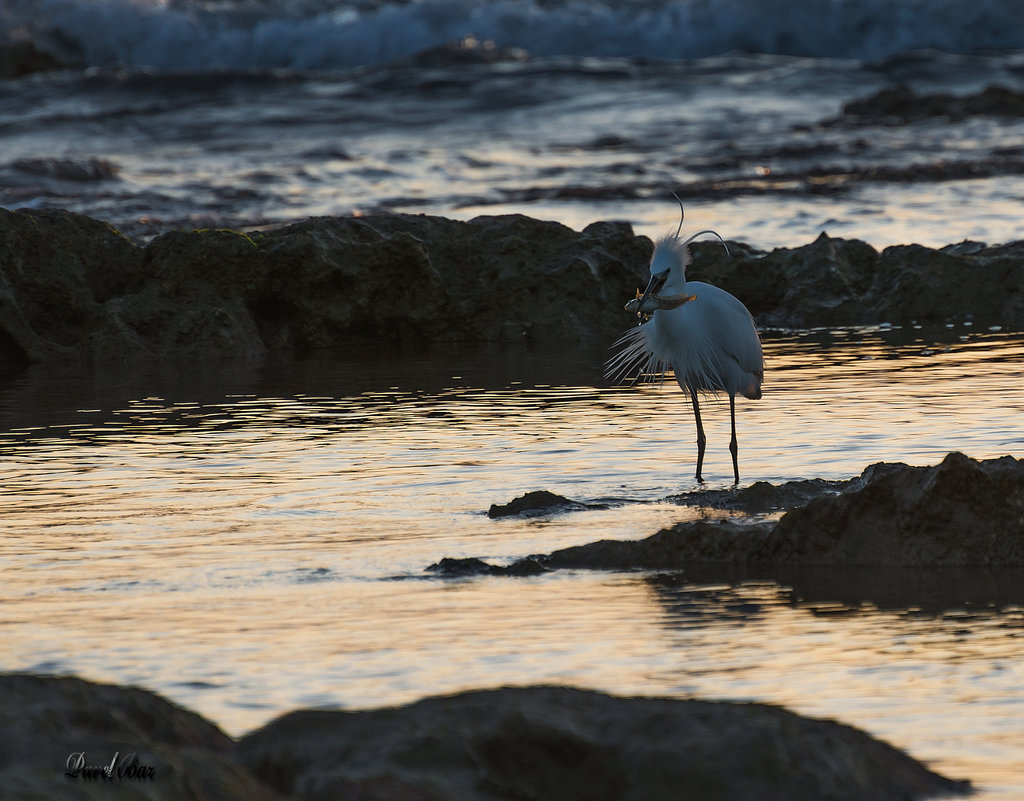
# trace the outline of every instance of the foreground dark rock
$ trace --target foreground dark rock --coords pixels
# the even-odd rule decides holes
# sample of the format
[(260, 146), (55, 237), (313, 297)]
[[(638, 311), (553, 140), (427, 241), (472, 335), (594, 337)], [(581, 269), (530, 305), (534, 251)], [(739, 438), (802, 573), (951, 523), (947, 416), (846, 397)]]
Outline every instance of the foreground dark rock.
[[(0, 361), (124, 360), (209, 357), (244, 357), (279, 351), (404, 342), (524, 342), (572, 348), (582, 343), (611, 343), (630, 322), (622, 306), (645, 281), (651, 243), (623, 223), (594, 223), (579, 234), (559, 224), (515, 216), (483, 217), (467, 222), (417, 215), (379, 215), (362, 218), (315, 218), (280, 229), (246, 234), (225, 230), (171, 231), (142, 248), (105, 223), (65, 211), (0, 211)], [(743, 299), (761, 325), (806, 326), (960, 320), (970, 316), (975, 323), (1024, 327), (1024, 241), (989, 248), (970, 242), (937, 250), (911, 245), (876, 251), (867, 244), (822, 236), (810, 245), (765, 253), (733, 243), (731, 258), (715, 243), (698, 243), (689, 277), (716, 283)]]
[[(809, 496), (773, 523), (704, 520), (680, 523), (641, 540), (605, 540), (528, 557), (504, 568), (478, 560), (462, 560), (458, 573), (435, 569), (439, 575), (529, 575), (539, 568), (630, 569), (676, 570), (699, 564), (774, 566), (979, 567), (1024, 567), (1024, 461), (1008, 457), (977, 462), (959, 453), (950, 453), (939, 466), (925, 467), (878, 463), (850, 482), (798, 482), (775, 493), (759, 485), (732, 494), (736, 501), (729, 504), (727, 495), (710, 494), (710, 505), (753, 512), (764, 512), (782, 499)], [(704, 493), (692, 493), (675, 499), (702, 505)]]
[(238, 755), (247, 768), (278, 790), (312, 799), (358, 798), (457, 799), (461, 801), (512, 801), (518, 799), (561, 801), (717, 801), (899, 800), (967, 790), (967, 785), (938, 777), (902, 753), (851, 728), (827, 721), (810, 720), (773, 706), (648, 698), (619, 698), (565, 687), (502, 688), (425, 700), (403, 708), (356, 712), (303, 711), (287, 715), (239, 741)]
[[(270, 801), (281, 797), (256, 779), (232, 757), (233, 741), (210, 722), (145, 690), (87, 682), (73, 677), (40, 677), (25, 675), (0, 675), (0, 743), (4, 743), (0, 765), (0, 796), (31, 801), (49, 799), (143, 799), (177, 801), (181, 799)], [(113, 776), (108, 781), (84, 767), (109, 766), (117, 754)], [(82, 753), (84, 764), (74, 776), (67, 776), (69, 757)], [(78, 764), (72, 759), (71, 773)]]
[[(69, 677), (44, 677), (0, 674), (0, 742), (4, 743), (0, 771), (4, 796), (32, 801), (55, 798), (221, 801), (226, 800), (349, 799), (356, 801), (573, 801), (687, 799), (745, 801), (843, 799), (913, 799), (969, 790), (969, 783), (946, 780), (902, 753), (856, 730), (830, 721), (810, 720), (773, 706), (645, 698), (621, 698), (566, 688), (540, 687), (493, 690), (429, 699), (401, 708), (354, 712), (301, 711), (290, 713), (235, 743), (215, 726), (145, 690), (92, 683)], [(114, 761), (115, 768), (109, 780), (100, 771)], [(78, 753), (86, 764), (75, 771)]]

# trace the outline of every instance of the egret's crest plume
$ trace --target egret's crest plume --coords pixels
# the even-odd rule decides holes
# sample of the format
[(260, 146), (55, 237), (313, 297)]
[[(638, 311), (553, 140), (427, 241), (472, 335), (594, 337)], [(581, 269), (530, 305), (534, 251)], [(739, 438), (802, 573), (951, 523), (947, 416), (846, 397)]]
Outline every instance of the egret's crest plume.
[(680, 240), (681, 229), (685, 218), (685, 208), (679, 196), (673, 192), (673, 196), (679, 204), (680, 210), (680, 218), (677, 229), (674, 233), (664, 235), (656, 240), (651, 262), (651, 275), (675, 268), (684, 276), (686, 268), (690, 262), (689, 245), (696, 238), (705, 234), (714, 235), (722, 244), (726, 252), (727, 256), (731, 255), (726, 242), (716, 231), (709, 229), (704, 229), (693, 234), (684, 240)]

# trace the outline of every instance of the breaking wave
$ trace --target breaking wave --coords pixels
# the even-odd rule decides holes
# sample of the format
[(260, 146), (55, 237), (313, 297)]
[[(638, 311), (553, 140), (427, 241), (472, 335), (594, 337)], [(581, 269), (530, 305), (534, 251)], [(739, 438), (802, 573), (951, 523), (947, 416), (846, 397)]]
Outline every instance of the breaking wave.
[(630, 0), (613, 4), (580, 0), (420, 0), (407, 3), (337, 0), (9, 0), (0, 11), (0, 36), (34, 39), (37, 46), (85, 65), (199, 71), (215, 69), (340, 69), (381, 64), (470, 35), (501, 47), (519, 47), (536, 56), (609, 57), (672, 59), (700, 58), (738, 51), (801, 56), (882, 59), (902, 51), (928, 49), (956, 52), (1024, 49), (1024, 4), (1016, 0), (833, 0)]

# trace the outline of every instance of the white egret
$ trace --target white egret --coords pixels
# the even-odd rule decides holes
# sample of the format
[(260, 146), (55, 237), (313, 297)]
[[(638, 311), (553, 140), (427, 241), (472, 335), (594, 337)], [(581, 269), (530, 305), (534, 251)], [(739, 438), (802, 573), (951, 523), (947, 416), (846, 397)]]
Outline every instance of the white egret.
[(682, 217), (677, 231), (661, 238), (656, 242), (650, 265), (651, 279), (643, 294), (628, 303), (626, 309), (637, 313), (641, 323), (623, 335), (615, 344), (623, 349), (606, 364), (606, 375), (619, 380), (639, 366), (638, 379), (659, 375), (671, 368), (681, 389), (690, 395), (696, 425), (697, 447), (696, 479), (703, 483), (702, 471), (706, 442), (700, 412), (698, 393), (727, 393), (729, 397), (731, 425), (731, 450), (735, 483), (739, 482), (738, 457), (735, 416), (735, 395), (740, 394), (749, 399), (760, 399), (764, 367), (761, 345), (752, 316), (743, 304), (731, 294), (711, 284), (686, 280), (686, 269), (690, 260), (689, 243), (702, 234), (714, 234), (728, 248), (716, 232), (708, 230), (698, 232), (684, 241), (680, 240)]

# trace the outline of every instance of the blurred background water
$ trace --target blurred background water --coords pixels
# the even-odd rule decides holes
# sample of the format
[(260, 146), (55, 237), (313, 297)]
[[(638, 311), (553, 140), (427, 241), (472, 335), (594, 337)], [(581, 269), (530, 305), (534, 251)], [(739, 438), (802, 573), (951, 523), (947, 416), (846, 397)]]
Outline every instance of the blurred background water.
[[(8, 0), (0, 11), (0, 39), (28, 41), (78, 68), (0, 81), (0, 207), (67, 207), (108, 221), (142, 239), (169, 228), (272, 225), (320, 214), (417, 211), (461, 218), (511, 211), (560, 221), (578, 229), (601, 219), (629, 220), (644, 234), (656, 235), (676, 220), (673, 189), (686, 201), (693, 225), (765, 248), (805, 244), (822, 230), (883, 246), (913, 242), (936, 247), (969, 238), (993, 243), (1018, 239), (1024, 165), (1024, 118), (1020, 114), (1024, 61), (1024, 8), (1015, 0), (861, 0), (857, 1), (649, 0), (611, 4), (578, 0), (422, 0), (418, 2), (340, 2), (336, 0)], [(954, 115), (914, 114), (910, 103), (897, 103), (880, 116), (843, 113), (844, 105), (886, 89), (969, 96), (995, 85), (1018, 95)]]

